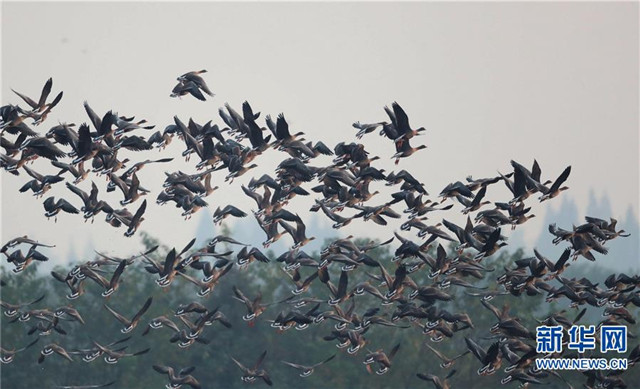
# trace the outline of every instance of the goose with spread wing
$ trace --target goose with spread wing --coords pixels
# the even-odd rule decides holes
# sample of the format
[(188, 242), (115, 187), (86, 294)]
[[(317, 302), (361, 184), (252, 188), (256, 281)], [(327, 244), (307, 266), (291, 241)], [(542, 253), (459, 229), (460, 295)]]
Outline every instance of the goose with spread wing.
[(149, 308), (152, 302), (152, 297), (149, 297), (146, 301), (142, 308), (130, 319), (127, 318), (117, 312), (105, 304), (104, 305), (107, 310), (120, 322), (126, 326), (120, 330), (123, 333), (128, 333), (132, 331), (138, 324), (142, 316)]
[(335, 358), (336, 353), (328, 358), (318, 363), (309, 366), (297, 364), (285, 361), (280, 361), (285, 364), (301, 371), (300, 376), (301, 377), (305, 378), (311, 375), (317, 367), (325, 364)]
[(266, 349), (260, 356), (255, 364), (252, 368), (248, 368), (234, 358), (232, 356), (231, 358), (236, 365), (240, 368), (243, 374), (241, 378), (243, 382), (250, 383), (254, 382), (258, 378), (262, 378), (267, 385), (272, 386), (273, 383), (266, 370), (260, 368), (263, 363), (267, 353)]
[(195, 366), (188, 367), (177, 371), (173, 368), (168, 366), (158, 365), (152, 365), (153, 369), (159, 373), (167, 375), (171, 384), (165, 385), (169, 389), (175, 389), (179, 388), (183, 385), (188, 385), (195, 389), (200, 389), (201, 387), (200, 383), (190, 373), (195, 370)]

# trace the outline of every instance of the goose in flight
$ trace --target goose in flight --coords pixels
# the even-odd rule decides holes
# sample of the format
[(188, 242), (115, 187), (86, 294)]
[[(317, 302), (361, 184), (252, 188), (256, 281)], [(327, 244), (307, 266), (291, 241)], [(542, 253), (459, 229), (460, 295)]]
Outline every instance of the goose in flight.
[(325, 364), (335, 358), (336, 353), (328, 358), (318, 363), (309, 366), (297, 364), (285, 361), (280, 361), (285, 364), (301, 371), (300, 376), (301, 377), (305, 378), (311, 375), (317, 367)]

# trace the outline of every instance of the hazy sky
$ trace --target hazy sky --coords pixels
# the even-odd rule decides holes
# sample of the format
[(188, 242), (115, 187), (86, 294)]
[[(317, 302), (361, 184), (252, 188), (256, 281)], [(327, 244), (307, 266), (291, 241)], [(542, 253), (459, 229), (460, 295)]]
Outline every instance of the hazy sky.
[[(232, 3), (2, 3), (2, 103), (21, 103), (10, 87), (37, 98), (45, 79), (54, 77), (54, 93), (64, 89), (63, 101), (39, 130), (44, 132), (59, 121), (81, 123), (88, 120), (81, 103), (86, 99), (100, 115), (110, 109), (149, 120), (161, 129), (172, 122), (173, 115), (203, 123), (211, 119), (221, 124), (216, 110), (227, 101), (238, 110), (245, 99), (264, 115), (284, 112), (293, 131), (304, 131), (308, 140), (321, 140), (330, 145), (355, 139), (351, 123), (387, 120), (383, 107), (397, 100), (407, 112), (413, 127), (426, 126), (428, 135), (419, 140), (429, 147), (394, 168), (392, 163), (393, 143), (372, 133), (364, 141), (369, 151), (384, 158), (377, 167), (410, 169), (434, 196), (448, 183), (472, 175), (479, 178), (509, 172), (511, 158), (529, 166), (535, 157), (540, 163), (544, 178), (555, 179), (567, 165), (573, 165), (568, 192), (584, 213), (590, 189), (611, 199), (614, 217), (622, 219), (630, 206), (638, 213), (639, 190), (638, 3), (348, 3)], [(125, 255), (138, 246), (138, 237), (126, 240), (122, 230), (107, 226), (100, 215), (93, 225), (83, 224), (81, 216), (61, 215), (56, 224), (45, 219), (41, 201), (16, 191), (28, 179), (24, 173), (17, 177), (2, 173), (2, 240), (26, 233), (42, 241), (56, 242), (62, 254), (73, 244), (83, 253), (88, 246)], [(139, 173), (142, 185), (152, 190), (142, 229), (163, 239), (168, 246), (184, 246), (201, 220), (198, 213), (190, 222), (182, 222), (178, 208), (154, 205), (166, 170), (195, 171), (180, 161), (171, 167), (150, 165)], [(272, 150), (259, 158), (260, 169), (239, 179), (232, 189), (224, 189), (206, 198), (212, 207), (232, 203), (248, 211), (255, 205), (240, 192), (239, 183), (246, 183), (251, 176), (270, 171), (285, 155)], [(217, 96), (203, 103), (190, 97), (171, 99), (169, 94), (177, 76), (186, 71), (207, 68), (206, 80)], [(537, 238), (546, 206), (559, 207), (558, 198), (549, 205), (531, 202), (538, 217), (525, 226), (527, 240)], [(135, 160), (171, 155), (179, 159), (184, 146), (176, 139), (166, 152), (119, 153)], [(391, 230), (359, 222), (343, 232), (380, 237), (391, 235)], [(47, 195), (63, 196), (79, 206), (79, 200), (60, 184)], [(508, 192), (502, 187), (488, 190), (490, 200), (509, 200)], [(56, 172), (42, 159), (33, 166), (40, 172)], [(312, 201), (295, 198), (294, 208), (302, 212)], [(120, 193), (103, 195), (112, 204), (121, 199)], [(217, 185), (227, 188), (222, 174), (214, 177)], [(107, 182), (94, 178), (103, 193)], [(375, 206), (385, 199), (374, 197), (370, 204)], [(89, 179), (79, 186), (89, 191)], [(443, 216), (434, 215), (433, 224)]]

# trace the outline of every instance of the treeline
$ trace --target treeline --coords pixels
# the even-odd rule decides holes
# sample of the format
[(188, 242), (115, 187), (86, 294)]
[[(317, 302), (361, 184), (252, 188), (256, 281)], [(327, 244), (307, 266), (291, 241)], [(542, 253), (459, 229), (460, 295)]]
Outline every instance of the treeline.
[[(437, 304), (452, 312), (466, 312), (472, 318), (474, 327), (455, 333), (453, 338), (436, 343), (430, 341), (416, 322), (401, 320), (396, 323), (409, 328), (372, 326), (365, 335), (369, 343), (355, 357), (336, 347), (337, 341), (324, 341), (336, 322), (328, 319), (303, 331), (292, 329), (281, 333), (268, 323), (281, 311), (293, 309), (292, 305), (281, 304), (272, 306), (251, 325), (241, 319), (247, 310), (242, 303), (232, 298), (232, 287), (237, 284), (250, 298), (262, 292), (264, 302), (278, 301), (291, 295), (293, 284), (277, 262), (250, 264), (245, 270), (235, 266), (208, 298), (198, 298), (196, 286), (179, 277), (164, 291), (153, 281), (158, 277), (144, 271), (142, 260), (125, 268), (120, 288), (108, 299), (101, 297), (102, 290), (92, 281), (87, 282), (87, 292), (75, 301), (66, 300), (67, 288), (48, 274), (40, 274), (33, 265), (19, 275), (2, 268), (2, 300), (10, 303), (27, 302), (45, 294), (43, 301), (27, 309), (50, 308), (73, 304), (87, 323), (63, 321), (61, 325), (67, 335), (54, 332), (49, 336), (27, 335), (28, 330), (38, 321), (15, 322), (3, 315), (1, 323), (2, 348), (19, 348), (40, 337), (39, 344), (15, 356), (15, 362), (1, 366), (1, 385), (3, 389), (48, 388), (57, 385), (77, 385), (100, 384), (116, 380), (114, 388), (160, 388), (168, 381), (152, 369), (153, 363), (178, 367), (197, 366), (193, 374), (205, 388), (234, 388), (247, 387), (240, 379), (241, 373), (229, 356), (251, 366), (263, 350), (269, 350), (264, 365), (277, 388), (424, 388), (432, 385), (417, 378), (417, 372), (446, 376), (450, 371), (439, 367), (440, 362), (424, 344), (428, 343), (450, 358), (467, 350), (463, 336), (469, 336), (485, 348), (494, 342), (488, 329), (497, 321), (492, 313), (482, 306), (480, 298), (464, 295), (465, 288), (453, 287), (446, 291), (456, 297), (453, 301)], [(198, 300), (210, 309), (217, 308), (227, 316), (234, 328), (228, 329), (218, 323), (205, 329), (203, 337), (210, 340), (210, 344), (197, 343), (184, 349), (168, 341), (174, 332), (165, 327), (141, 336), (150, 318), (166, 315), (182, 328), (182, 323), (174, 314), (177, 306)], [(54, 354), (38, 365), (39, 352), (47, 343), (57, 343), (69, 350), (91, 348), (94, 340), (102, 344), (131, 336), (126, 352), (136, 352), (150, 347), (152, 352), (133, 358), (124, 358), (113, 366), (100, 358), (90, 363), (83, 362), (78, 354), (72, 363)], [(519, 317), (529, 329), (535, 331), (536, 320), (562, 308), (557, 304), (545, 304), (543, 295), (518, 297), (498, 296), (490, 302), (498, 307), (509, 303), (511, 315)], [(450, 379), (454, 388), (497, 388), (507, 361), (494, 376), (480, 377), (475, 372), (481, 365), (470, 353), (455, 363), (457, 374)], [(381, 376), (368, 373), (363, 362), (367, 349), (388, 351), (399, 342), (400, 348), (390, 372)], [(503, 269), (523, 257), (523, 251), (501, 252), (484, 260), (483, 265), (494, 270), (475, 285), (496, 288), (496, 279)], [(102, 305), (106, 304), (126, 316), (132, 316), (151, 295), (153, 302), (137, 329), (126, 335), (120, 332), (121, 325)], [(395, 309), (394, 305), (380, 306), (380, 301), (367, 294), (355, 297), (355, 312), (361, 316), (368, 308), (379, 307), (388, 318)], [(303, 364), (315, 364), (334, 354), (338, 356), (307, 378), (298, 377), (299, 371), (283, 364), (282, 360)], [(368, 253), (392, 272), (392, 255), (387, 245)], [(316, 280), (306, 295), (329, 299), (328, 287)], [(586, 379), (581, 373), (562, 373), (578, 389)], [(350, 272), (349, 288), (364, 280), (365, 272)], [(636, 369), (624, 378), (631, 386), (640, 382), (640, 373)], [(164, 260), (168, 247), (162, 246), (150, 256), (159, 261)], [(429, 284), (425, 271), (411, 274), (419, 284)], [(568, 386), (556, 378), (550, 377), (548, 388), (562, 388)], [(145, 235), (142, 243), (147, 249), (160, 243)], [(340, 275), (338, 266), (330, 268), (334, 284)], [(55, 270), (64, 274), (72, 268), (70, 264)], [(302, 268), (301, 272), (304, 277), (315, 270)], [(367, 268), (371, 274), (380, 274), (377, 268)], [(574, 317), (579, 310), (569, 310), (568, 317)], [(638, 342), (629, 338), (629, 350)], [(590, 318), (599, 310), (589, 307)], [(259, 387), (266, 386), (262, 381), (253, 384)], [(301, 311), (309, 310), (313, 305), (306, 305)], [(321, 309), (330, 309), (325, 302)], [(629, 329), (637, 333), (637, 326)]]

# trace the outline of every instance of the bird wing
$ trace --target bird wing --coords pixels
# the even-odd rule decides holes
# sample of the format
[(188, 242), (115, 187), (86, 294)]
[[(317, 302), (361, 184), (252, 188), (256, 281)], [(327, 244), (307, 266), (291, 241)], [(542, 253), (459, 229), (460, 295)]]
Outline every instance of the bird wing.
[(337, 354), (333, 354), (333, 355), (323, 361), (318, 363), (314, 365), (313, 366), (313, 367), (317, 367), (326, 363), (330, 361), (335, 358)]
[(388, 356), (389, 361), (390, 360), (393, 359), (395, 355), (398, 351), (400, 347), (400, 346), (399, 342), (391, 351)]
[(560, 186), (566, 181), (570, 174), (571, 170), (571, 166), (568, 166), (554, 182), (549, 190), (550, 193), (552, 193), (559, 190)]
[(291, 136), (289, 131), (288, 124), (285, 119), (284, 115), (282, 113), (278, 115), (278, 116), (276, 124), (276, 138), (279, 140), (285, 139), (290, 137)]
[(259, 369), (265, 358), (267, 354), (267, 350), (265, 350), (260, 356), (256, 362), (255, 367), (254, 365), (254, 370), (255, 370)]
[(34, 100), (27, 96), (16, 91), (12, 89), (11, 90), (23, 100), (30, 106), (34, 109), (38, 108), (39, 105)]
[(293, 363), (285, 361), (280, 361), (283, 363), (289, 366), (293, 367), (297, 369), (304, 370), (308, 369), (308, 367), (306, 366)]
[(146, 210), (147, 201), (146, 198), (136, 212), (131, 220), (131, 224), (135, 225), (140, 219)]
[(233, 286), (233, 290), (235, 295), (237, 299), (243, 302), (247, 305), (247, 307), (251, 308), (252, 304), (251, 300), (243, 294), (241, 290), (235, 286)]
[(108, 306), (109, 305), (104, 304), (104, 307), (122, 323), (127, 326), (131, 324), (131, 323), (128, 319), (117, 312)]
[(62, 199), (59, 199), (56, 205), (58, 207), (64, 211), (65, 212), (75, 214), (79, 213), (78, 209), (64, 199), (60, 198)]
[(408, 117), (405, 112), (400, 106), (397, 102), (393, 102), (392, 105), (393, 110), (396, 120), (396, 129), (399, 137), (410, 131), (410, 129)]
[(189, 366), (191, 367), (186, 367), (180, 370), (178, 373), (179, 376), (184, 376), (188, 375), (196, 369), (196, 366)]
[(102, 276), (91, 269), (87, 268), (85, 268), (84, 270), (83, 268), (83, 273), (88, 277), (100, 285), (104, 288), (108, 288), (109, 286), (109, 282)]
[(138, 311), (134, 317), (133, 316), (132, 322), (134, 322), (138, 321), (143, 314), (147, 311), (151, 304), (153, 299), (152, 297), (149, 297), (146, 301), (142, 308)]
[(177, 253), (177, 257), (179, 257), (181, 256), (191, 248), (194, 244), (196, 240), (196, 238), (193, 238), (183, 249), (178, 255)]
[(335, 297), (339, 298), (346, 295), (346, 293), (348, 282), (348, 272), (343, 270), (340, 276), (338, 285), (337, 294)]
[(247, 368), (234, 358), (232, 357), (230, 357), (233, 361), (243, 372), (247, 372), (248, 370)]
[(488, 309), (500, 320), (501, 318), (501, 312), (494, 306), (488, 302), (484, 300), (481, 301), (481, 302), (483, 306), (484, 306)]
[(566, 249), (565, 249), (558, 261), (557, 260), (553, 269), (555, 271), (557, 271), (563, 267), (570, 257), (572, 249), (570, 247)]
[(436, 388), (442, 388), (442, 383), (439, 377), (436, 376), (431, 374), (427, 374), (417, 373), (416, 376), (421, 379), (427, 381), (429, 381), (433, 382)]
[(262, 378), (265, 382), (267, 385), (272, 386), (273, 384), (273, 383), (266, 371), (262, 370), (264, 371), (259, 372), (258, 376)]
[(477, 359), (483, 363), (485, 361), (487, 354), (480, 346), (471, 339), (466, 337), (465, 336), (465, 341), (468, 348), (474, 355)]
[(200, 90), (197, 84), (193, 82), (188, 82), (185, 89), (186, 90), (200, 101), (206, 101), (205, 97)]
[(124, 269), (127, 264), (127, 260), (122, 260), (114, 272), (109, 284), (109, 288), (114, 288), (118, 283), (120, 277)]
[(39, 338), (38, 338), (33, 341), (25, 346), (19, 349), (17, 349), (13, 352), (16, 353), (17, 353), (25, 350), (36, 344), (39, 340)]
[[(429, 345), (430, 344), (426, 343), (426, 346), (440, 359), (444, 361), (448, 361), (449, 359), (437, 350)], [(469, 352), (468, 350), (467, 352)]]
[(173, 375), (172, 372), (173, 374), (174, 369), (170, 367), (161, 365), (152, 365), (153, 369), (159, 373)]
[(73, 192), (75, 194), (81, 198), (85, 205), (85, 206), (89, 204), (88, 203), (89, 198), (88, 194), (72, 184), (66, 183), (67, 188)]

